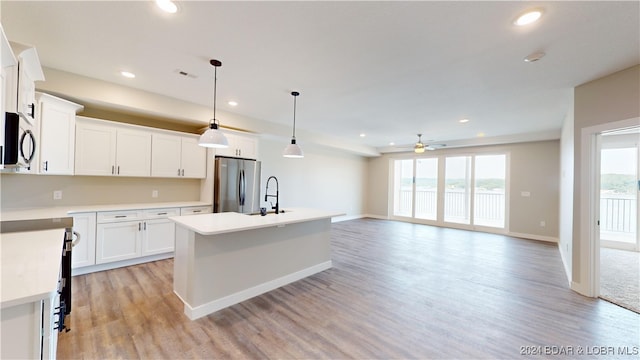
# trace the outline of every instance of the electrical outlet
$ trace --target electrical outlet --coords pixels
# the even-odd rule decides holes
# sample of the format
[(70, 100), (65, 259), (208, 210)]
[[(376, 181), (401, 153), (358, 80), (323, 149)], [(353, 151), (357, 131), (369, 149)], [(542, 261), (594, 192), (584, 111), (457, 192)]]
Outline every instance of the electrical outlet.
[(530, 195), (531, 195), (529, 191), (521, 191), (521, 196), (524, 197), (530, 197)]
[(62, 191), (60, 190), (57, 190), (53, 191), (53, 199), (56, 200), (61, 200), (62, 198)]
[(543, 220), (544, 221), (540, 221), (540, 227), (545, 227), (546, 226), (546, 222)]
[(152, 198), (157, 198), (158, 196), (158, 190), (153, 190), (152, 193)]

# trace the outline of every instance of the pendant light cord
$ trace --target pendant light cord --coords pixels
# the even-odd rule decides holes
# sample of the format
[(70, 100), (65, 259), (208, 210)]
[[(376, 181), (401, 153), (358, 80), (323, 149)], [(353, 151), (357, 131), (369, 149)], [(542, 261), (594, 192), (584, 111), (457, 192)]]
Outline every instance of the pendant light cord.
[(216, 119), (216, 96), (217, 78), (217, 66), (214, 66), (214, 83), (213, 102), (213, 108), (214, 112), (213, 117), (213, 122), (215, 125)]
[(294, 97), (294, 101), (293, 124), (293, 134), (292, 138), (295, 139), (295, 133), (296, 115), (296, 100), (297, 96), (295, 94)]
[(293, 120), (293, 133), (292, 140), (295, 140), (295, 133), (296, 115), (296, 99), (299, 94), (300, 96), (300, 93), (296, 91), (294, 91), (290, 94), (294, 97)]

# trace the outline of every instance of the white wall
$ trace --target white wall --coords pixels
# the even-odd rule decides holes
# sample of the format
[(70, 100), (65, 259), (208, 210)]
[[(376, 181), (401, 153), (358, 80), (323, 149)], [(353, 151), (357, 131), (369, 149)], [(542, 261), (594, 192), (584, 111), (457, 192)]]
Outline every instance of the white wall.
[(572, 288), (586, 295), (591, 295), (592, 291), (589, 281), (590, 268), (594, 265), (589, 262), (590, 238), (581, 234), (590, 232), (587, 228), (588, 214), (583, 216), (581, 212), (587, 200), (582, 198), (584, 189), (588, 186), (588, 179), (582, 176), (582, 164), (588, 161), (583, 154), (582, 135), (584, 129), (601, 125), (610, 124), (640, 117), (640, 64), (632, 67), (581, 85), (575, 88), (574, 97), (574, 156), (573, 235), (572, 272)]
[[(562, 129), (560, 147), (560, 221), (559, 248), (567, 276), (568, 281), (571, 282), (572, 278), (572, 262), (573, 240), (573, 204), (574, 164), (574, 114), (573, 107), (571, 107), (564, 120)], [(573, 103), (573, 90), (572, 93), (572, 99), (571, 103)]]
[[(262, 206), (269, 208), (271, 206), (264, 202), (264, 194), (267, 178), (272, 175), (277, 177), (279, 182), (280, 206), (283, 210), (289, 207), (307, 207), (340, 211), (351, 217), (365, 214), (365, 189), (367, 162), (366, 158), (308, 143), (302, 138), (298, 138), (298, 143), (303, 149), (305, 157), (301, 159), (284, 158), (281, 154), (288, 142), (267, 138), (260, 139), (259, 158), (262, 162), (261, 198)], [(275, 190), (270, 186), (270, 192)]]

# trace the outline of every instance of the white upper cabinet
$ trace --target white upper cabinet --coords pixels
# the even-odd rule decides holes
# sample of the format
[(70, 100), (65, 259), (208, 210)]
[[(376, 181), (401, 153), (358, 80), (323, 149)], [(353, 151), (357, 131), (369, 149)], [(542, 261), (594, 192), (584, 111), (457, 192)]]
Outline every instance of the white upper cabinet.
[(6, 75), (6, 88), (7, 92), (5, 105), (6, 107), (5, 111), (16, 112), (23, 114), (34, 126), (36, 114), (35, 85), (35, 81), (44, 81), (44, 76), (37, 52), (35, 48), (31, 46), (14, 42), (9, 42), (18, 62), (18, 66), (9, 68)]
[(152, 134), (152, 157), (151, 176), (156, 177), (171, 177), (202, 178), (206, 178), (206, 148), (200, 147), (196, 136), (178, 135), (157, 132)]
[(228, 138), (229, 148), (215, 149), (215, 155), (250, 159), (257, 159), (258, 147), (258, 139), (253, 135), (245, 134), (234, 132), (233, 133), (224, 131), (225, 135)]
[(0, 145), (4, 147), (4, 134), (5, 122), (4, 113), (8, 110), (6, 106), (6, 98), (9, 91), (7, 91), (7, 75), (8, 69), (17, 65), (17, 61), (15, 57), (0, 23), (0, 113), (1, 117), (0, 124)]
[(37, 108), (37, 116), (40, 132), (40, 139), (39, 146), (37, 147), (39, 155), (36, 159), (36, 164), (38, 164), (38, 172), (42, 174), (69, 175), (73, 175), (74, 171), (75, 145), (75, 136), (76, 112), (82, 110), (83, 106), (46, 94), (36, 92)]
[(131, 126), (111, 124), (107, 122), (89, 118), (77, 117), (76, 132), (76, 144), (75, 175), (129, 176), (150, 176), (151, 162), (151, 133)]

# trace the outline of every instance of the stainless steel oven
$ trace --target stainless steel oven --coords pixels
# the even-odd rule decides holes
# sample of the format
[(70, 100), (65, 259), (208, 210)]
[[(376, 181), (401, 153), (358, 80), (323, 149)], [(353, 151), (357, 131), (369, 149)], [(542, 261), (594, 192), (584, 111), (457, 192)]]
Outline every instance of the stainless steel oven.
[(2, 163), (2, 168), (8, 169), (25, 170), (30, 170), (36, 153), (36, 137), (34, 131), (34, 127), (30, 121), (23, 115), (6, 111), (4, 125), (4, 137), (0, 152), (1, 154), (0, 159)]

